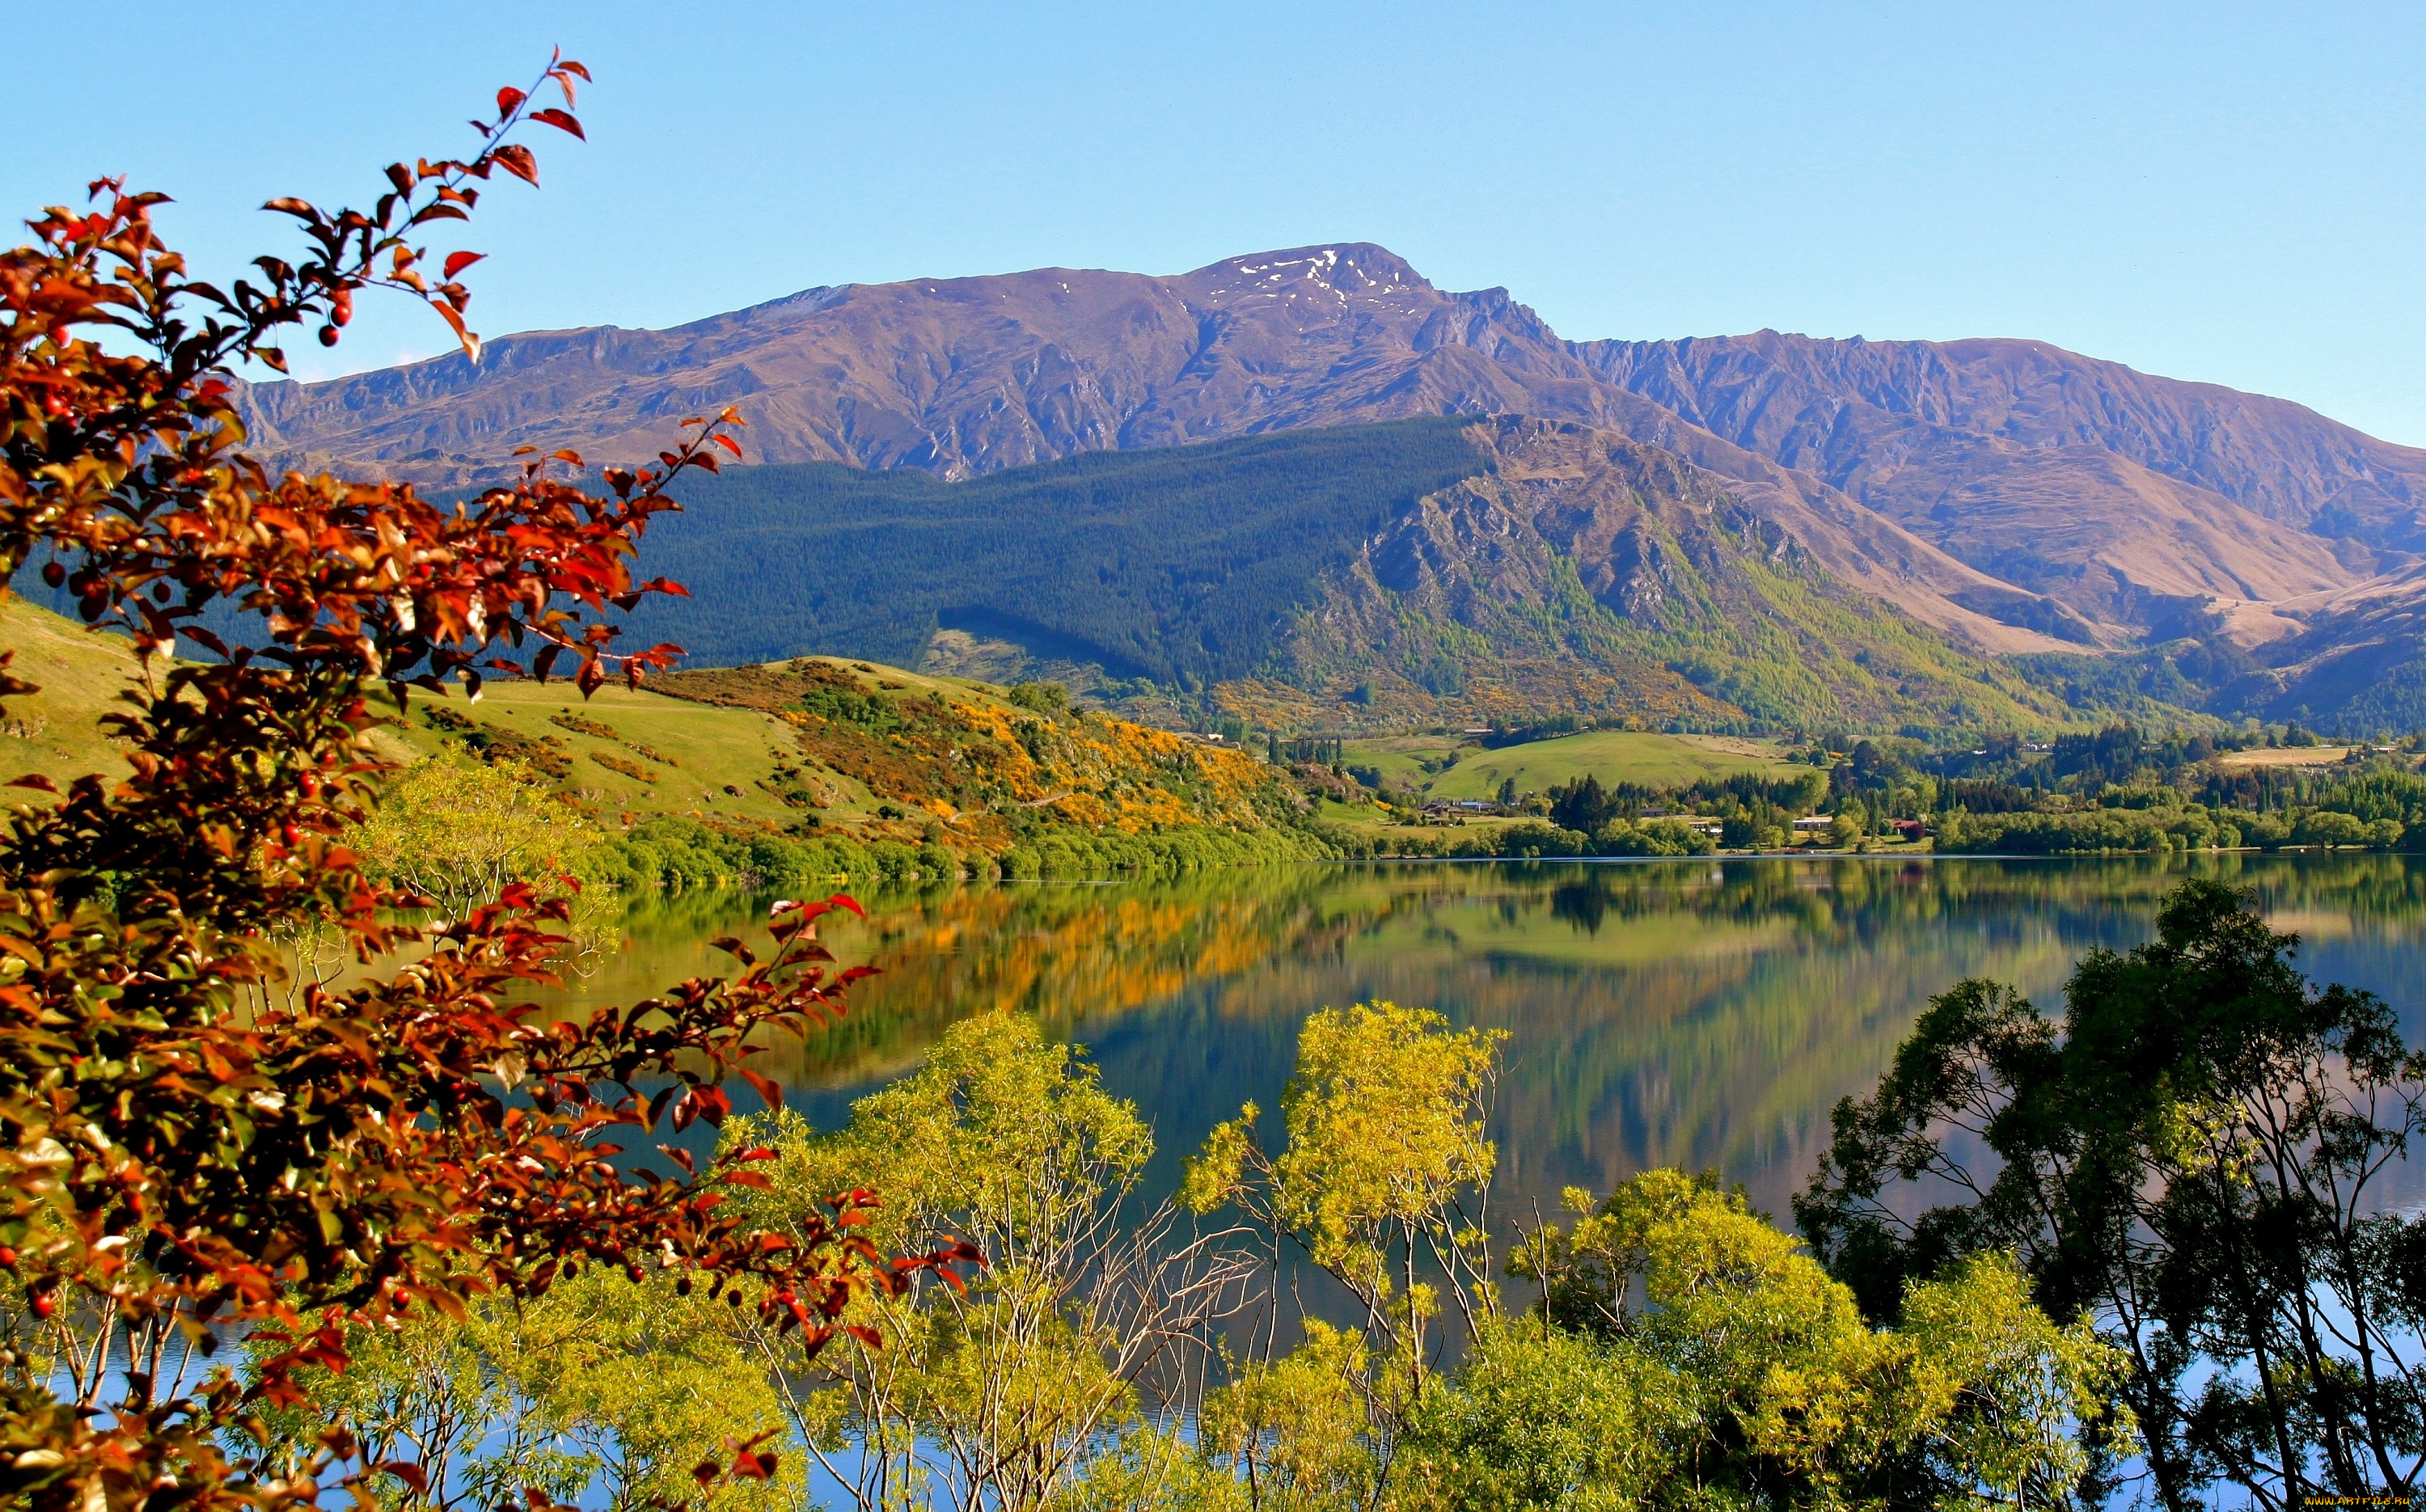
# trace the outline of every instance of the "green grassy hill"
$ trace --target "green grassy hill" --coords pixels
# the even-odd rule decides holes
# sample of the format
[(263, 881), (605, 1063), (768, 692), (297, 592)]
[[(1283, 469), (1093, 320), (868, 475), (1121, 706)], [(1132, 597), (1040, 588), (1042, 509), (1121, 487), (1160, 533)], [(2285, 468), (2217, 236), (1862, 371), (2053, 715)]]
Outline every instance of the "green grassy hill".
[(13, 595), (0, 597), (0, 647), (14, 651), (9, 673), (39, 685), (40, 692), (8, 701), (6, 719), (0, 721), (0, 781), (38, 772), (60, 781), (90, 771), (120, 778), (129, 771), (123, 759), (102, 736), (97, 724), (138, 677), (138, 666), (129, 644), (121, 637), (97, 634)]
[[(121, 635), (93, 630), (13, 593), (0, 594), (0, 649), (14, 651), (9, 672), (37, 685), (36, 694), (8, 700), (6, 717), (0, 717), (0, 782), (37, 772), (61, 784), (89, 772), (118, 780), (131, 770), (116, 747), (101, 732), (103, 716), (121, 708), (121, 695), (138, 686), (142, 670), (129, 642)], [(402, 759), (411, 752), (408, 743), (384, 732), (375, 737), (386, 756)]]
[(1682, 786), (1705, 778), (1722, 778), (1739, 773), (1789, 777), (1799, 771), (1773, 743), (1736, 738), (1674, 735), (1644, 732), (1592, 731), (1496, 748), (1452, 736), (1413, 735), (1345, 742), (1343, 764), (1375, 769), (1385, 778), (1402, 778), (1431, 798), (1490, 799), (1512, 778), (1520, 792), (1545, 792), (1555, 785), (1593, 774), (1607, 785), (1625, 780), (1647, 787)]
[[(389, 759), (405, 763), (448, 751), (522, 763), (540, 781), (615, 833), (637, 836), (707, 876), (738, 877), (758, 840), (823, 846), (819, 872), (855, 869), (872, 857), (930, 876), (949, 857), (980, 870), (1004, 863), (1022, 875), (1219, 861), (1322, 850), (1300, 825), (1313, 806), (1279, 770), (1240, 752), (970, 680), (934, 677), (865, 662), (804, 657), (788, 663), (675, 673), (639, 692), (611, 687), (584, 701), (570, 684), (491, 681), (478, 701), (418, 695), (375, 739)], [(0, 602), (0, 644), (40, 692), (11, 701), (0, 733), (0, 779), (38, 772), (62, 781), (93, 770), (115, 777), (127, 771), (98, 722), (139, 671), (127, 645), (15, 597)]]
[[(566, 768), (558, 785), (599, 810), (639, 813), (715, 812), (771, 820), (787, 815), (784, 804), (757, 788), (791, 738), (782, 722), (746, 712), (717, 710), (650, 693), (606, 688), (586, 704), (566, 682), (546, 686), (492, 681), (479, 702), (416, 696), (406, 717), (376, 735), (390, 759), (412, 760), (461, 741), (461, 732), (432, 722), (434, 716), (491, 742), (501, 732), (509, 748), (527, 742), (543, 764), (561, 759)], [(0, 601), (0, 647), (15, 651), (10, 670), (40, 687), (32, 696), (10, 700), (0, 732), (0, 780), (37, 772), (61, 781), (90, 771), (120, 778), (128, 768), (99, 725), (141, 675), (137, 661), (122, 636), (94, 631), (12, 594)], [(577, 716), (613, 732), (605, 738), (549, 721)], [(601, 755), (647, 769), (653, 780), (632, 777), (597, 761)], [(660, 764), (638, 754), (631, 741), (676, 757), (679, 765)], [(728, 784), (743, 791), (737, 799), (722, 792)]]
[[(477, 704), (415, 696), (399, 734), (419, 756), (464, 743), (531, 762), (556, 787), (608, 819), (670, 814), (751, 823), (786, 823), (795, 815), (766, 783), (790, 759), (791, 732), (778, 721), (750, 711), (709, 708), (651, 692), (608, 686), (585, 702), (569, 683), (535, 684), (492, 681)], [(837, 780), (825, 784), (838, 818), (873, 817), (875, 803), (864, 790)]]
[(1792, 776), (1797, 770), (1771, 744), (1743, 740), (1722, 740), (1636, 732), (1593, 731), (1497, 748), (1464, 750), (1454, 766), (1431, 780), (1431, 796), (1451, 799), (1490, 798), (1512, 778), (1520, 792), (1545, 792), (1552, 786), (1594, 774), (1606, 784), (1623, 780), (1651, 787), (1686, 785), (1704, 778), (1722, 778), (1745, 772), (1768, 776)]

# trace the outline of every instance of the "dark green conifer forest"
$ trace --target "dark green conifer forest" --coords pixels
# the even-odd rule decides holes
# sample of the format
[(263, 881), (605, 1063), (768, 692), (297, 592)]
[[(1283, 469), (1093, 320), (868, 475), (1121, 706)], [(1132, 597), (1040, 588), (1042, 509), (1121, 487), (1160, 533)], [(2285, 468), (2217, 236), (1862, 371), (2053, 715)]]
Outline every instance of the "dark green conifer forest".
[(914, 666), (938, 625), (1012, 639), (1039, 653), (1100, 664), (1112, 675), (1198, 685), (1249, 673), (1270, 647), (1276, 624), (1392, 510), (1479, 470), (1482, 462), (1454, 417), (1287, 432), (1185, 448), (1096, 453), (950, 484), (911, 468), (874, 473), (826, 463), (737, 468), (688, 489), (685, 513), (655, 524), (646, 548), (651, 568), (686, 585), (691, 600), (654, 603), (634, 617), (639, 635), (680, 642), (693, 667), (768, 661), (809, 651)]

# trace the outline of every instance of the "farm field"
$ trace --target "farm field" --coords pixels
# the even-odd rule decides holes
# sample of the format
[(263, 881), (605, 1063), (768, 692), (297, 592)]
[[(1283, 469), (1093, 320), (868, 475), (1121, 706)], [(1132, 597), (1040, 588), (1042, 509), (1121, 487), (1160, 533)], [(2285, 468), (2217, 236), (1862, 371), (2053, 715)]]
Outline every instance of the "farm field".
[(1540, 822), (1528, 816), (1471, 815), (1456, 818), (1446, 826), (1434, 823), (1414, 828), (1397, 823), (1387, 812), (1368, 805), (1348, 805), (1327, 798), (1318, 801), (1315, 817), (1381, 844), (1385, 851), (1400, 849), (1400, 844), (1419, 836), (1428, 844), (1487, 835), (1521, 824)]
[(2337, 764), (2348, 756), (2352, 748), (2344, 746), (2318, 746), (2305, 748), (2254, 748), (2222, 753), (2217, 759), (2220, 765), (2230, 767), (2313, 767)]
[(1386, 778), (1403, 777), (1421, 788), (1462, 756), (1480, 749), (1479, 746), (1462, 745), (1460, 737), (1448, 735), (1415, 734), (1346, 741), (1341, 747), (1344, 764), (1372, 768)]

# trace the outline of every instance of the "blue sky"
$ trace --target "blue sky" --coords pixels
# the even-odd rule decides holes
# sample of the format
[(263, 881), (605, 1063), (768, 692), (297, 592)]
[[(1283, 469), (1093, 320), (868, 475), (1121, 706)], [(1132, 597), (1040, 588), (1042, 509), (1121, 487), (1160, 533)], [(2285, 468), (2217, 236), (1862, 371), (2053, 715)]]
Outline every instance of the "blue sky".
[[(581, 102), (590, 145), (539, 133), (544, 192), (499, 191), (474, 230), (477, 329), (671, 325), (814, 285), (1075, 265), (1172, 273), (1250, 249), (1352, 238), (1389, 245), (1445, 288), (1504, 285), (1569, 337), (1706, 335), (1763, 328), (1870, 337), (2030, 336), (2159, 373), (2286, 395), (2395, 441), (2426, 440), (2426, 7), (1619, 5), (621, 6), (21, 6), (0, 30), (12, 53), (46, 59), (61, 108), (16, 119), (0, 185), (14, 214), (73, 197), (92, 174), (122, 171), (180, 200), (162, 218), (208, 273), (283, 245), (264, 198), (370, 199), (385, 160), (468, 145), (463, 120), (561, 44), (598, 76)], [(368, 311), (335, 353), (298, 352), (315, 377), (436, 353), (446, 344), (432, 316), (394, 306)]]

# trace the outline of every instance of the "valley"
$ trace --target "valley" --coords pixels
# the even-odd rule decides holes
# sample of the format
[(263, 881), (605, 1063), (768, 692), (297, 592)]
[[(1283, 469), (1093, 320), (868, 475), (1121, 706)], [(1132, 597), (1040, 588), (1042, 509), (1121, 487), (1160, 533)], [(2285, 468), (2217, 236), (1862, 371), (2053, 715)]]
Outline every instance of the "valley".
[[(381, 740), (391, 756), (499, 759), (654, 854), (662, 879), (776, 875), (1080, 875), (1310, 855), (1667, 853), (1712, 835), (1663, 828), (1667, 803), (1726, 829), (1726, 846), (1965, 844), (2060, 849), (2388, 842), (2419, 817), (2392, 734), (2426, 725), (2426, 459), (2278, 400), (2149, 376), (2033, 342), (1843, 342), (1775, 333), (1678, 341), (1566, 341), (1501, 290), (1447, 293), (1381, 247), (1347, 244), (1234, 258), (1173, 279), (1071, 270), (819, 290), (668, 331), (548, 332), (501, 338), (483, 352), (317, 384), (254, 384), (238, 394), (249, 429), (278, 465), (371, 469), (458, 501), (477, 497), (511, 446), (577, 445), (590, 462), (640, 458), (671, 437), (672, 409), (732, 399), (747, 424), (748, 464), (687, 476), (645, 539), (644, 563), (688, 591), (642, 599), (621, 621), (629, 639), (682, 646), (681, 671), (594, 700), (504, 679), (475, 707), (423, 700)], [(30, 604), (72, 605), (27, 565), (7, 630), (58, 683), (8, 733), (19, 770), (66, 763), (98, 711), (92, 647)], [(2400, 777), (2398, 799), (2371, 799), (2324, 752)], [(2145, 781), (2173, 796), (2151, 806), (2099, 791)], [(2310, 746), (2312, 730), (2373, 741)]]

